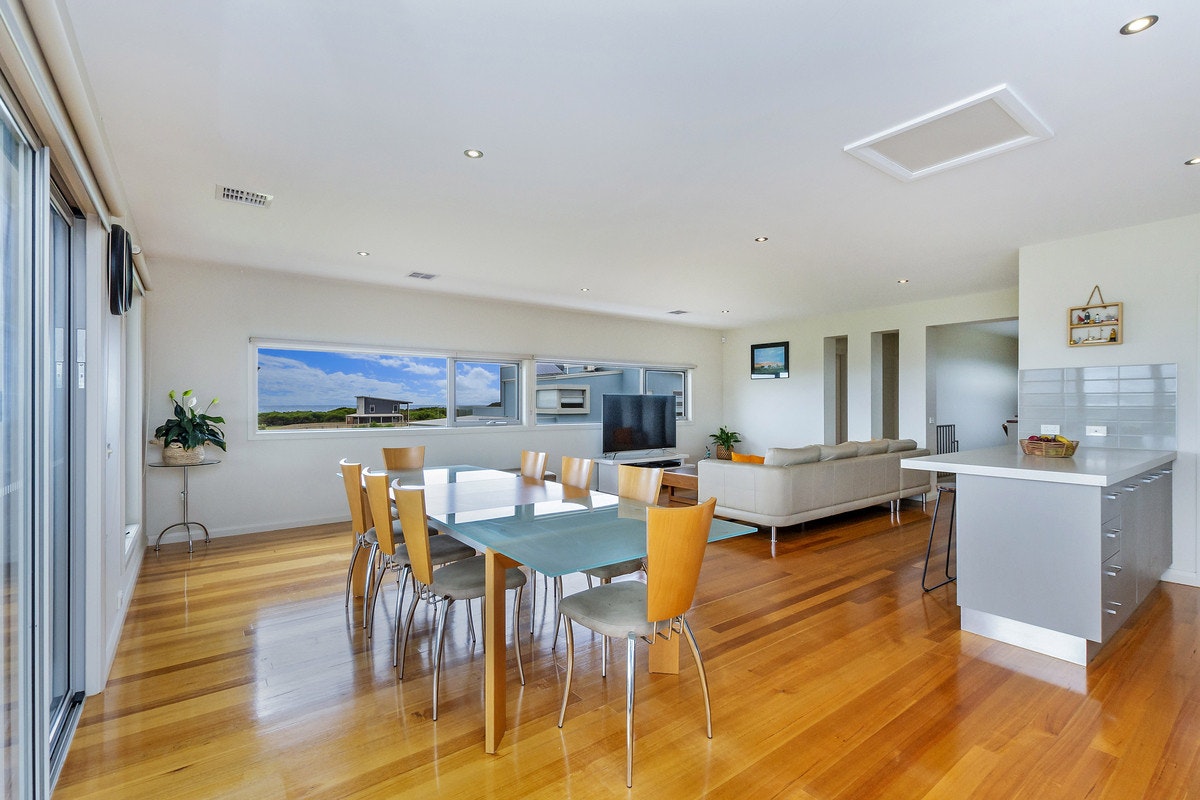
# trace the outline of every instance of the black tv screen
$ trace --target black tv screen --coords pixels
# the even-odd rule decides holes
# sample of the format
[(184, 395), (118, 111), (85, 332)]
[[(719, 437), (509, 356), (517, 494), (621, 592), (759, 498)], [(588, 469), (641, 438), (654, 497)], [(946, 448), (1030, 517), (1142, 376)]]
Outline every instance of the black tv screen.
[(672, 448), (676, 446), (676, 424), (675, 397), (668, 395), (649, 395), (605, 394), (602, 400), (602, 451), (611, 452)]

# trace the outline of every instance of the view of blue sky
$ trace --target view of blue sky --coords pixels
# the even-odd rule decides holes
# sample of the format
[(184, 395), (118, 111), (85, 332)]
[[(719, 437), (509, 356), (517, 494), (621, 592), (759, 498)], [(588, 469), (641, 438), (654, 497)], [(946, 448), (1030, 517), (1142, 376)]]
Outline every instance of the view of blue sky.
[[(321, 410), (355, 406), (357, 395), (409, 401), (415, 406), (444, 406), (446, 402), (447, 362), (445, 358), (404, 356), (393, 354), (259, 348), (258, 353), (258, 394), (260, 411)], [(500, 398), (499, 369), (498, 365), (458, 362), (456, 381), (456, 401), (459, 406), (491, 404)]]

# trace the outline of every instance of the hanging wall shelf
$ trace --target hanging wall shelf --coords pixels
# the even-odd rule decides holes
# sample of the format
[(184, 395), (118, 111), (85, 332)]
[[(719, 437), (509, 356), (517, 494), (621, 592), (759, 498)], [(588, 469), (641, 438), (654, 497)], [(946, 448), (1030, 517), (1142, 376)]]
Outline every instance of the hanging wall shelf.
[[(1084, 305), (1068, 309), (1068, 346), (1102, 345), (1119, 344), (1123, 343), (1124, 320), (1122, 302), (1106, 303), (1098, 285), (1096, 284)], [(1093, 303), (1096, 298), (1099, 302)]]

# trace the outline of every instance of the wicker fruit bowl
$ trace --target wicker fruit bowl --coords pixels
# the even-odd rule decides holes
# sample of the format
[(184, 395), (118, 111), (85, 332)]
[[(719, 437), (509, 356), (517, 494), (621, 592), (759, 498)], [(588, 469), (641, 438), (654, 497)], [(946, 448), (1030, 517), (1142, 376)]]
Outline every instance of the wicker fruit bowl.
[(1071, 440), (1066, 442), (1058, 441), (1043, 441), (1023, 439), (1020, 442), (1022, 450), (1027, 455), (1062, 458), (1073, 456), (1078, 446), (1078, 441)]

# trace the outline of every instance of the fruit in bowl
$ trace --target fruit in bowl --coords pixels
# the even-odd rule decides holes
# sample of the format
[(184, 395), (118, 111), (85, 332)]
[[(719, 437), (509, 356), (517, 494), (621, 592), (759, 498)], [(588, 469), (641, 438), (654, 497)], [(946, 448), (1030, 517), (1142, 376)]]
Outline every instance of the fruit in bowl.
[(1028, 441), (1047, 442), (1058, 442), (1066, 444), (1070, 444), (1072, 441), (1061, 435), (1032, 435), (1028, 437)]

